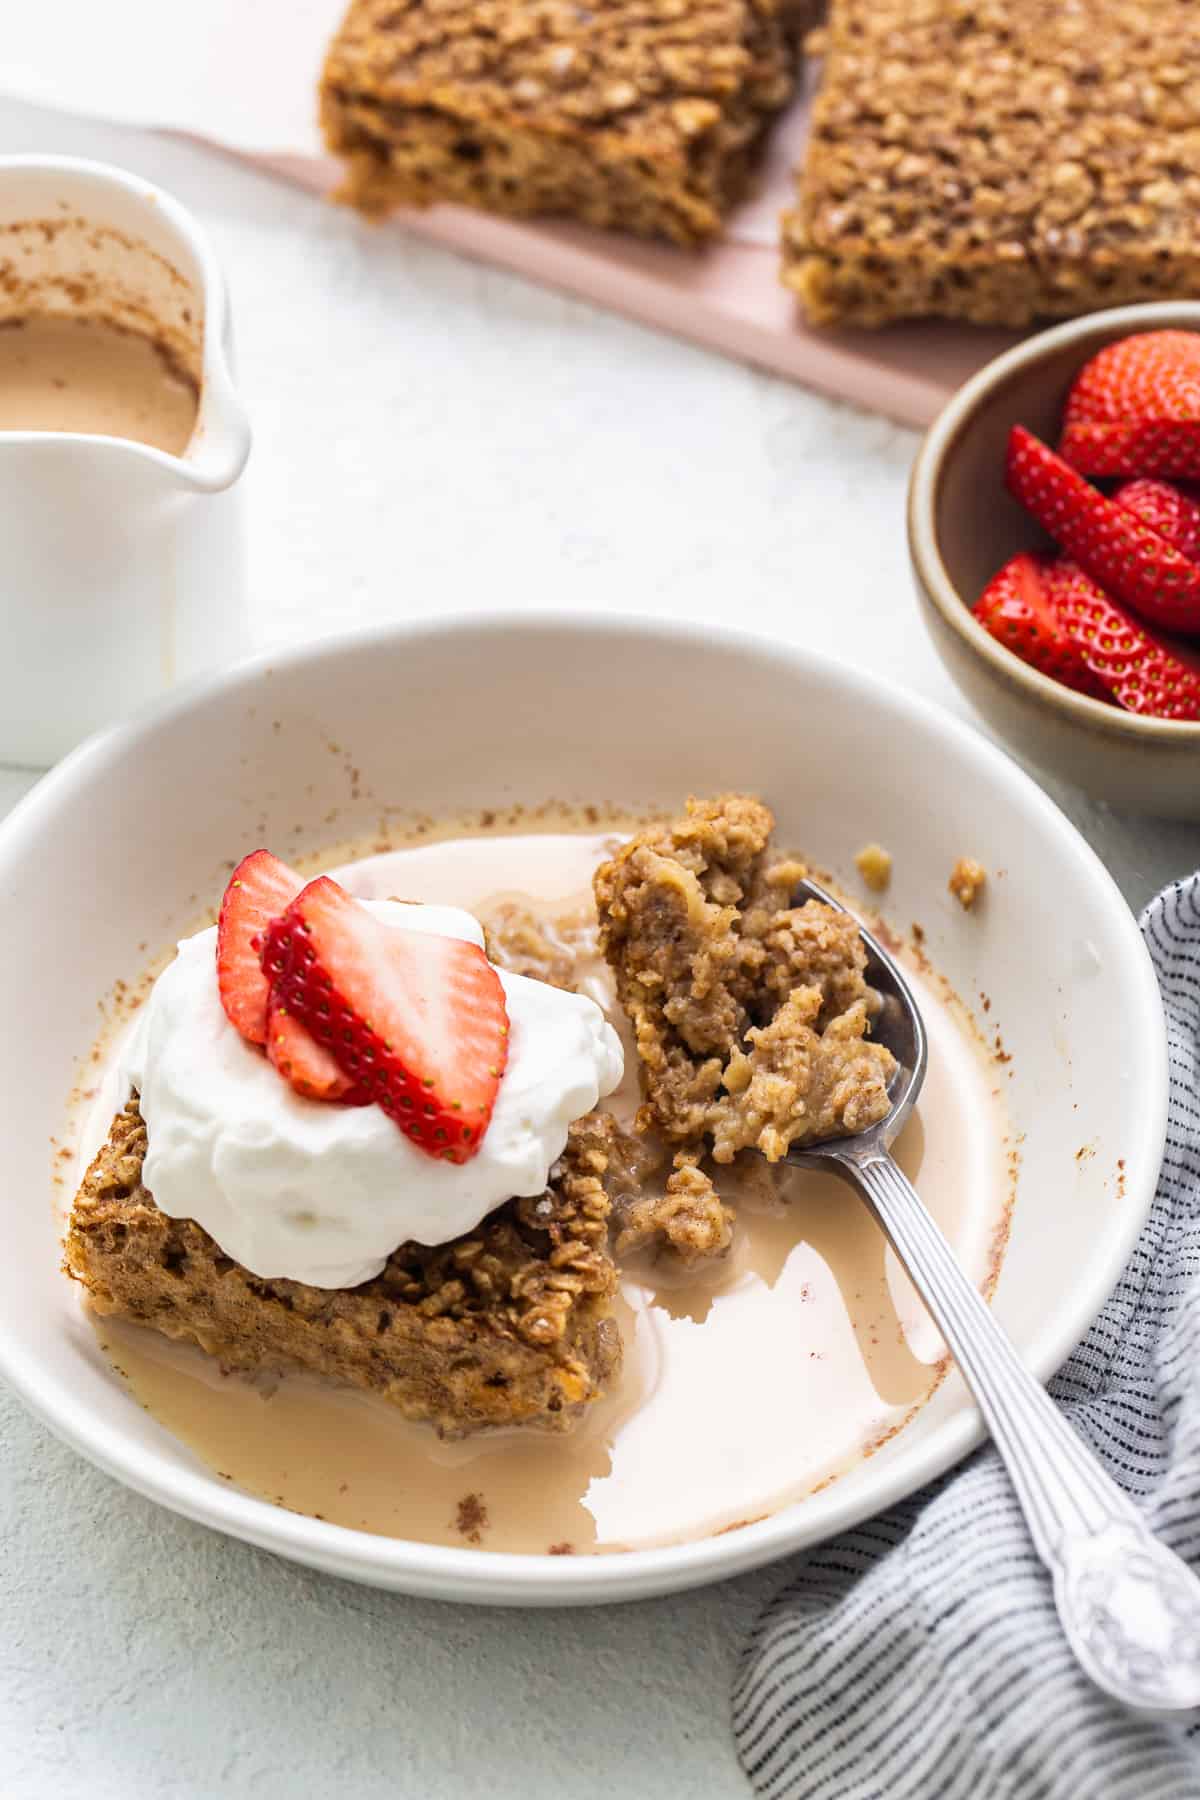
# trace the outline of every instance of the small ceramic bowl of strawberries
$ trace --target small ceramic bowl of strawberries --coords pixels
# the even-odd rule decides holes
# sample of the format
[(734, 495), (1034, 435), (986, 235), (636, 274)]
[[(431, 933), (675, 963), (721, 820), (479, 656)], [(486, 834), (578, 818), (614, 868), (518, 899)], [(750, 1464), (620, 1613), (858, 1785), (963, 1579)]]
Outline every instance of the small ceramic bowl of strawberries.
[(1127, 307), (1087, 316), (1033, 336), (988, 364), (955, 395), (929, 431), (914, 465), (909, 496), (909, 540), (918, 591), (936, 648), (961, 689), (1021, 759), (1071, 780), (1116, 808), (1200, 820), (1200, 302)]

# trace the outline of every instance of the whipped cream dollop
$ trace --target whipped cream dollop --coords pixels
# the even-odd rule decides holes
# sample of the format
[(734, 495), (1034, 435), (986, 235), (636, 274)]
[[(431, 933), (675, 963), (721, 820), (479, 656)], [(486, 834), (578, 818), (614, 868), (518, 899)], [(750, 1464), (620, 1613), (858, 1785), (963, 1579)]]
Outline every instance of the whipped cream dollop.
[[(617, 1088), (624, 1068), (620, 1041), (594, 1000), (500, 970), (510, 1022), (509, 1057), (488, 1128), (476, 1156), (461, 1166), (432, 1158), (414, 1146), (377, 1106), (347, 1107), (307, 1099), (293, 1091), (258, 1048), (245, 1041), (224, 1014), (216, 979), (214, 927), (180, 942), (175, 959), (157, 980), (123, 1060), (122, 1075), (138, 1092), (149, 1139), (142, 1180), (163, 1213), (197, 1221), (228, 1255), (261, 1278), (283, 1277), (322, 1287), (352, 1287), (378, 1274), (391, 1252), (408, 1239), (433, 1247), (468, 1232), (509, 1197), (540, 1195), (566, 1142), (569, 1126)], [(469, 913), (456, 908), (375, 900), (360, 903), (395, 929), (454, 936), (484, 946), (483, 930)]]

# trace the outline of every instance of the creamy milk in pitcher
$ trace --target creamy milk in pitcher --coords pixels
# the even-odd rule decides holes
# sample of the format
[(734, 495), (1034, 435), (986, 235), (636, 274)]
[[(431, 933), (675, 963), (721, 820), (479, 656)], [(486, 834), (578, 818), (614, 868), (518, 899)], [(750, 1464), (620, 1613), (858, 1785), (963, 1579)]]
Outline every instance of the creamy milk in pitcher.
[(232, 491), (249, 453), (249, 426), (232, 382), (229, 315), (223, 282), (204, 238), (183, 209), (153, 185), (124, 172), (77, 159), (0, 158), (0, 761), (38, 766), (51, 762), (97, 727), (121, 717), (184, 677), (232, 660), (244, 649), (244, 595), (238, 496)]

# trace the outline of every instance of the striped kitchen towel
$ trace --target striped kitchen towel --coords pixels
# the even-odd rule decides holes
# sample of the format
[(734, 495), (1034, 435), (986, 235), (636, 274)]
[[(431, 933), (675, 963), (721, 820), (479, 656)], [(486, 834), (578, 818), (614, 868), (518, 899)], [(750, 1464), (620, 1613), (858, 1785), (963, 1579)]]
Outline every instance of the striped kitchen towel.
[[(1200, 1800), (1200, 1731), (1134, 1720), (1100, 1695), (1077, 1669), (1059, 1633), (1048, 1576), (1037, 1561), (998, 1456), (986, 1445), (958, 1470), (894, 1510), (808, 1555), (761, 1617), (743, 1656), (734, 1694), (733, 1722), (741, 1762), (756, 1792), (773, 1800)], [(1050, 1386), (1065, 1412), (1167, 1544), (1200, 1568), (1200, 874), (1161, 893), (1140, 921), (1161, 985), (1168, 1019), (1171, 1090), (1166, 1156), (1154, 1208), (1124, 1276), (1087, 1337)]]

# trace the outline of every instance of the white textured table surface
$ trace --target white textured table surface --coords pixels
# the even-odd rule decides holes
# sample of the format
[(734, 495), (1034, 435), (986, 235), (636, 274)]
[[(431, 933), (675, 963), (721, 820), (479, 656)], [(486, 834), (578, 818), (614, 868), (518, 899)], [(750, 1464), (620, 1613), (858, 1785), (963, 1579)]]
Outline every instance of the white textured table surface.
[[(262, 647), (363, 623), (469, 607), (572, 605), (741, 621), (846, 654), (964, 712), (925, 639), (910, 594), (901, 514), (911, 434), (345, 216), (192, 147), (0, 104), (0, 147), (93, 156), (132, 167), (171, 188), (208, 226), (232, 283), (242, 377), (257, 437), (248, 482), (253, 633)], [(309, 1574), (159, 1511), (76, 1460), (0, 1392), (0, 1789), (8, 1800), (335, 1796), (521, 1796), (523, 1800), (744, 1795), (727, 1728), (728, 1681), (741, 1637), (780, 1569), (670, 1601), (586, 1612), (518, 1615), (395, 1599)], [(1063, 790), (1057, 796), (1114, 871), (1132, 905), (1200, 859), (1200, 828), (1120, 819)], [(0, 811), (31, 785), (34, 775), (0, 770)]]

